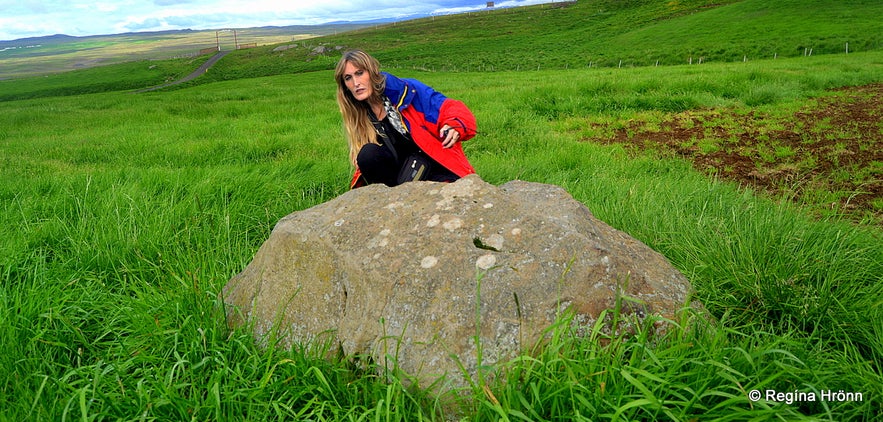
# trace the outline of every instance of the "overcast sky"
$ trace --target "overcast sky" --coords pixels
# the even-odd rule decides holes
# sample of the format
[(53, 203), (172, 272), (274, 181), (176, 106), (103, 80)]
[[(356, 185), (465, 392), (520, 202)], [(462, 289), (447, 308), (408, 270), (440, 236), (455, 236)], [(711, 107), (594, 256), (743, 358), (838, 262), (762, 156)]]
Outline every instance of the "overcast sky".
[[(407, 18), (415, 15), (455, 13), (486, 9), (487, 0), (182, 0), (0, 0), (0, 40), (6, 40), (58, 34), (81, 36), (178, 29), (212, 29), (321, 24), (336, 21), (358, 21), (382, 18)], [(554, 0), (506, 0), (494, 2), (496, 7), (506, 7), (548, 3)]]

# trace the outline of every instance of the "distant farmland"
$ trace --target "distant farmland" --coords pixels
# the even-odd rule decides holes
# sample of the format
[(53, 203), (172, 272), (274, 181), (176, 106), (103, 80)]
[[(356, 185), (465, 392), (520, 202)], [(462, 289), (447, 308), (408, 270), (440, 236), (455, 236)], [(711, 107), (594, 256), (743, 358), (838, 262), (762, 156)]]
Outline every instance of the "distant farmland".
[(195, 56), (207, 49), (217, 49), (228, 50), (295, 41), (357, 29), (366, 26), (358, 24), (334, 24), (336, 25), (271, 27), (213, 30), (187, 30), (135, 33), (81, 37), (57, 35), (0, 42), (0, 79), (42, 75), (137, 60), (165, 60), (170, 58)]

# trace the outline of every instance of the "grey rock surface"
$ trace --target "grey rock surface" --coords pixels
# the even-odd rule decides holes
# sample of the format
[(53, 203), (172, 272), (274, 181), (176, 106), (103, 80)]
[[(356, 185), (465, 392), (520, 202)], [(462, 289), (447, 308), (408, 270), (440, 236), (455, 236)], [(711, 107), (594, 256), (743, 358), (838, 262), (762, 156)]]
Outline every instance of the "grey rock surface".
[(337, 343), (346, 355), (369, 356), (376, 362), (409, 374), (424, 388), (444, 376), (442, 389), (468, 386), (467, 377), (475, 377), (479, 368), (477, 339), (481, 346), (482, 365), (491, 365), (511, 359), (541, 341), (557, 318), (569, 310), (578, 329), (590, 330), (604, 311), (613, 308), (619, 294), (629, 298), (621, 313), (639, 320), (653, 314), (670, 318), (687, 305), (691, 283), (661, 255), (635, 239), (595, 218), (588, 209), (559, 187), (515, 180), (498, 187), (471, 175), (454, 183), (412, 182), (393, 188), (375, 184), (348, 192), (328, 202), (292, 214), (280, 220), (248, 266), (228, 282), (222, 293), (232, 327), (251, 322), (256, 338), (265, 342), (273, 329), (283, 346), (325, 339)]

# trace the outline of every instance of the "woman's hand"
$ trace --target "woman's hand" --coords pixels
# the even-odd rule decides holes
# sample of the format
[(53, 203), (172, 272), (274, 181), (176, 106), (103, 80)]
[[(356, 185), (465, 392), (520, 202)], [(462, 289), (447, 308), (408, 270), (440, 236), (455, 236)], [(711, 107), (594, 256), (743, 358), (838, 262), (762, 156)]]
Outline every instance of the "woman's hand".
[(441, 129), (439, 135), (441, 141), (444, 148), (450, 148), (454, 146), (458, 142), (460, 138), (460, 133), (455, 129), (448, 125), (444, 125)]

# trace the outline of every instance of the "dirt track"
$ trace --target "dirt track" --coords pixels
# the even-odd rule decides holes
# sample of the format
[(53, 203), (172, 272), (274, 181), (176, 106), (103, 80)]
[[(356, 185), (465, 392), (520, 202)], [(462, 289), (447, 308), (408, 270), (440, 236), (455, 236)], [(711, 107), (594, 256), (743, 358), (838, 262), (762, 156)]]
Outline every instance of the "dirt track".
[(221, 51), (217, 53), (204, 63), (197, 69), (185, 77), (175, 81), (160, 85), (136, 91), (137, 92), (146, 92), (161, 89), (166, 87), (183, 83), (190, 81), (202, 75), (219, 60), (231, 51)]
[[(697, 169), (778, 197), (785, 196), (797, 202), (815, 203), (813, 210), (820, 214), (834, 212), (855, 220), (883, 225), (883, 99), (883, 83), (839, 89), (824, 97), (811, 101), (803, 109), (786, 118), (763, 115), (755, 112), (744, 114), (731, 110), (708, 110), (683, 112), (672, 116), (656, 129), (648, 130), (642, 122), (616, 131), (612, 138), (600, 142), (625, 144), (627, 148), (651, 149), (680, 156), (692, 161)], [(831, 194), (819, 199), (819, 192), (826, 192)]]

